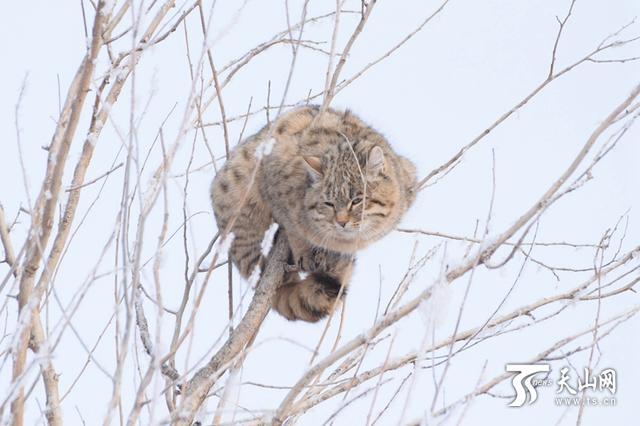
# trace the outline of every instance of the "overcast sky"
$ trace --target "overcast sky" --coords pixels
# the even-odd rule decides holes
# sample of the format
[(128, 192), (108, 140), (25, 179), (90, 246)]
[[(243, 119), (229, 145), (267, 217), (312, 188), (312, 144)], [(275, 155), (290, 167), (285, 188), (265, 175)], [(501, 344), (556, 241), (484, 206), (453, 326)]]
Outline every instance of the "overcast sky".
[[(332, 106), (350, 109), (385, 135), (396, 150), (414, 161), (421, 177), (436, 168), (546, 79), (559, 17), (566, 14), (570, 1), (451, 0), (441, 14), (405, 45), (338, 94)], [(436, 184), (422, 191), (401, 226), (463, 236), (484, 230), (490, 205), (494, 156), (496, 185), (489, 234), (501, 232), (531, 206), (568, 166), (599, 123), (626, 97), (640, 79), (640, 61), (623, 63), (585, 63), (556, 80), (471, 150), (458, 167)], [(47, 151), (59, 109), (58, 78), (63, 97), (86, 49), (80, 4), (75, 1), (6, 2), (0, 27), (2, 59), (0, 86), (1, 175), (0, 200), (9, 218), (35, 200), (44, 174)], [(635, 125), (594, 171), (594, 179), (553, 206), (540, 220), (537, 240), (594, 244), (623, 217), (612, 243), (625, 252), (640, 241), (640, 132)], [(92, 180), (125, 159), (119, 134), (128, 134), (131, 107), (138, 123), (136, 142), (142, 160), (151, 147), (160, 125), (175, 106), (163, 130), (168, 141), (175, 140), (191, 85), (182, 27), (165, 41), (145, 52), (135, 75), (135, 103), (131, 102), (131, 84), (127, 85), (100, 140), (87, 175)], [(548, 321), (474, 346), (454, 359), (446, 380), (444, 403), (451, 402), (504, 371), (506, 363), (526, 362), (557, 340), (590, 326), (595, 318), (596, 304), (583, 303)], [(347, 300), (343, 343), (372, 325), (379, 297), (386, 304), (407, 269), (413, 249), (420, 257), (444, 240), (395, 232), (360, 253)], [(58, 303), (66, 306), (88, 278), (115, 225), (124, 177), (123, 168), (83, 191), (78, 217), (87, 216), (69, 248), (54, 281), (55, 297), (46, 321), (52, 326), (62, 317)], [(307, 367), (324, 324), (291, 323), (271, 312), (242, 371), (242, 380), (290, 387)], [(287, 27), (284, 1), (216, 1), (210, 38), (218, 69)], [(638, 336), (639, 318), (632, 318), (600, 343), (596, 373), (609, 366), (618, 370), (617, 407), (587, 409), (582, 424), (630, 424), (637, 419), (640, 347)], [(592, 51), (606, 37), (631, 21), (640, 11), (638, 0), (578, 0), (557, 50), (557, 69), (562, 69)], [(343, 78), (351, 76), (400, 41), (440, 5), (440, 1), (379, 1), (344, 67)], [(270, 104), (280, 104), (291, 60), (290, 45), (271, 48), (242, 69), (223, 92), (228, 117), (265, 106), (270, 83)], [(531, 406), (508, 408), (509, 398), (479, 397), (466, 414), (463, 424), (550, 424), (575, 424), (577, 412), (554, 406), (555, 387), (539, 389), (539, 400)], [(435, 317), (435, 339), (451, 336), (467, 281), (461, 278), (430, 304), (401, 322), (393, 338), (392, 356), (400, 356), (418, 347)], [(86, 343), (92, 346), (113, 314), (113, 246), (97, 269), (102, 276), (92, 283), (71, 323)], [(498, 271), (479, 268), (474, 275), (460, 329), (479, 325), (495, 310), (517, 275), (524, 258), (518, 257)], [(179, 355), (178, 369), (193, 365), (226, 329), (226, 269), (214, 273), (199, 316), (190, 350)], [(92, 363), (62, 405), (68, 424), (79, 423), (78, 411), (89, 425), (102, 420), (112, 388), (110, 380)], [(215, 170), (210, 165), (190, 175), (186, 204), (189, 216), (188, 245), (193, 261), (216, 232), (207, 189)], [(592, 273), (559, 272), (559, 280), (547, 269), (528, 262), (522, 277), (499, 313), (575, 287)], [(314, 50), (301, 49), (285, 104), (294, 104), (323, 89), (328, 56)], [(184, 269), (182, 232), (166, 245), (161, 273), (165, 303), (174, 309), (181, 298)], [(73, 332), (66, 332), (53, 355), (63, 393), (73, 381), (88, 356)], [(177, 155), (169, 184), (172, 233), (182, 223), (184, 173), (189, 163), (194, 132), (190, 131)], [(442, 263), (455, 262), (467, 245), (451, 241), (415, 277), (405, 301), (436, 281)], [(532, 254), (556, 267), (592, 268), (594, 249), (536, 248)], [(246, 409), (269, 411), (277, 407), (287, 391), (246, 385), (240, 389), (238, 419)], [(413, 385), (405, 421), (422, 416), (432, 403), (433, 383), (431, 370), (425, 368)], [(601, 316), (607, 318), (639, 303), (638, 295), (630, 293), (603, 301)], [(349, 405), (334, 424), (361, 424), (369, 409), (370, 397)], [(115, 364), (113, 323), (93, 356), (109, 370)], [(299, 425), (322, 424), (342, 403), (339, 397), (300, 418)], [(163, 217), (161, 205), (148, 220), (144, 252), (152, 257)], [(380, 388), (377, 413), (411, 369), (411, 365), (386, 377), (394, 379)], [(306, 26), (303, 40), (330, 41), (331, 19)], [(19, 111), (20, 140), (26, 173), (23, 183), (14, 121), (16, 104), (23, 80), (27, 86)], [(188, 21), (190, 48), (196, 59), (202, 44), (196, 15)], [(357, 14), (342, 15), (338, 46), (343, 46), (357, 23)], [(216, 156), (224, 155), (222, 129), (215, 125), (205, 129)], [(389, 348), (389, 338), (365, 359), (363, 369), (380, 365)], [(639, 42), (599, 56), (608, 59), (640, 56)], [(211, 159), (202, 141), (195, 143), (192, 170)], [(378, 423), (397, 424), (406, 392)], [(70, 155), (71, 163), (78, 158), (89, 115), (85, 115)], [(310, 1), (309, 17), (333, 11), (334, 2)], [(162, 154), (153, 149), (141, 182), (146, 186)], [(24, 239), (30, 221), (23, 215), (12, 236), (17, 248)], [(245, 136), (256, 131), (267, 122), (262, 112), (247, 121)], [(136, 372), (132, 361), (125, 375), (124, 393), (133, 392)], [(42, 422), (37, 404), (28, 405), (28, 425)], [(230, 123), (231, 144), (236, 144), (243, 124), (241, 119)], [(204, 122), (221, 120), (216, 102), (205, 112)], [(578, 353), (571, 362), (579, 372), (587, 365), (587, 353)], [(289, 1), (292, 21), (299, 21), (301, 2)], [(640, 25), (634, 23), (619, 36), (629, 38), (640, 35)], [(321, 353), (328, 354), (336, 332), (335, 320)], [(508, 380), (494, 390), (501, 396), (514, 394)], [(10, 367), (0, 370), (0, 389), (10, 382)], [(235, 276), (236, 295), (246, 292), (249, 285)], [(151, 269), (143, 270), (143, 285), (153, 288)], [(168, 344), (173, 327), (167, 319), (163, 343)], [(551, 363), (553, 380), (566, 360)], [(8, 328), (15, 324), (15, 306), (11, 303)], [(346, 1), (346, 9), (359, 10), (360, 1)], [(97, 68), (103, 71), (108, 57), (101, 55)], [(134, 350), (147, 364), (138, 342)], [(65, 188), (71, 178), (71, 168), (64, 179)], [(86, 12), (92, 16), (92, 6), (85, 1)], [(16, 293), (8, 287), (0, 296)], [(456, 423), (459, 413), (447, 421)]]

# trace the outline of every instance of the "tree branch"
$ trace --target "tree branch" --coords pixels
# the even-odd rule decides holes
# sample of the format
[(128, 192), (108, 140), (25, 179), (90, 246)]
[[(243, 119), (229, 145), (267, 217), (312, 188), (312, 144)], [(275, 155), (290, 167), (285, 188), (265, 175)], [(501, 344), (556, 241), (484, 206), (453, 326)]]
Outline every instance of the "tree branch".
[(269, 255), (266, 266), (256, 287), (255, 293), (246, 313), (229, 338), (205, 366), (200, 369), (182, 388), (184, 399), (172, 416), (172, 422), (178, 425), (190, 425), (196, 413), (208, 395), (209, 391), (216, 381), (224, 372), (234, 358), (242, 352), (250, 341), (254, 338), (271, 307), (271, 300), (282, 280), (289, 249), (284, 233), (279, 232)]

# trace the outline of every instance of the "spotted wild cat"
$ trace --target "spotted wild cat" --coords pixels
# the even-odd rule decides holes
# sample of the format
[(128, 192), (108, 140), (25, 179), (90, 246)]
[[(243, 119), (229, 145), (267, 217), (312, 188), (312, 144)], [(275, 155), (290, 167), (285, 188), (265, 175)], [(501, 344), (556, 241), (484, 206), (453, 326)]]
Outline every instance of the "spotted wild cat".
[[(215, 216), (220, 230), (228, 228), (235, 235), (228, 254), (244, 278), (248, 277), (256, 266), (264, 264), (261, 245), (266, 230), (275, 222), (285, 234), (290, 248), (290, 262), (299, 266), (300, 272), (288, 272), (273, 301), (274, 309), (290, 320), (318, 321), (329, 313), (342, 286), (346, 288), (354, 265), (356, 251), (379, 239), (391, 231), (414, 200), (415, 168), (409, 160), (394, 153), (386, 139), (349, 111), (342, 112), (330, 109), (318, 118), (319, 108), (310, 106), (297, 108), (284, 115), (273, 124), (271, 132), (266, 127), (237, 146), (213, 181), (211, 191)], [(271, 151), (263, 156), (256, 152), (272, 137)]]

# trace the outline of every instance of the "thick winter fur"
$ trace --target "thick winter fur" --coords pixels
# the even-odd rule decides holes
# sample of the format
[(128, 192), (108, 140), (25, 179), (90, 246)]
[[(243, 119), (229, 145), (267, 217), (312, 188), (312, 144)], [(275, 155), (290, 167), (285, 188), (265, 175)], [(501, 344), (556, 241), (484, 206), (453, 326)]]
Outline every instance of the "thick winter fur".
[[(289, 112), (273, 124), (271, 133), (267, 127), (238, 145), (214, 179), (211, 190), (215, 216), (220, 230), (227, 229), (235, 235), (229, 255), (243, 277), (248, 277), (257, 265), (263, 266), (261, 245), (265, 232), (274, 221), (284, 230), (291, 250), (290, 262), (299, 266), (301, 272), (286, 273), (285, 281), (278, 289), (273, 305), (276, 310), (290, 320), (317, 321), (330, 312), (342, 286), (344, 295), (354, 263), (356, 251), (379, 239), (393, 229), (414, 200), (415, 168), (409, 160), (394, 153), (386, 139), (350, 112), (328, 111), (318, 118), (318, 107), (302, 107)], [(272, 137), (274, 141), (269, 153), (262, 153)]]

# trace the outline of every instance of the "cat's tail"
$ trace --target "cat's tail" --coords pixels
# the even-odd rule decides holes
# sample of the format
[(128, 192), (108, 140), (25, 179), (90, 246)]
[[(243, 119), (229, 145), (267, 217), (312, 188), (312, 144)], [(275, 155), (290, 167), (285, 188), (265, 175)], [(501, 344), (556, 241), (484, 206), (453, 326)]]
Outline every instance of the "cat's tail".
[(288, 273), (283, 284), (277, 290), (273, 302), (273, 307), (276, 311), (289, 320), (301, 320), (311, 322), (316, 322), (328, 315), (334, 307), (336, 300), (340, 294), (341, 299), (346, 293), (345, 287), (340, 291), (342, 284), (339, 278), (331, 274), (323, 272), (314, 272), (309, 274), (301, 280), (298, 273)]

